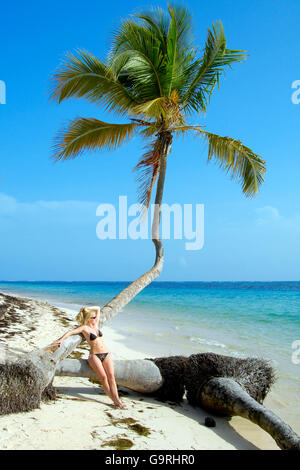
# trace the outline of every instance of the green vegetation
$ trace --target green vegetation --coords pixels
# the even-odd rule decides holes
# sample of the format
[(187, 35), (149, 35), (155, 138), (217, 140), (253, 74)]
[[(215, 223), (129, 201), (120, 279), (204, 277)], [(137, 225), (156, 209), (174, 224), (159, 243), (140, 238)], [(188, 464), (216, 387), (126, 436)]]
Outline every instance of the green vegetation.
[(138, 434), (143, 436), (147, 436), (151, 433), (149, 429), (150, 428), (147, 428), (138, 423), (133, 424), (129, 425), (129, 428), (134, 431)]
[(108, 412), (107, 414), (111, 419), (113, 425), (125, 424), (129, 430), (131, 430), (142, 436), (147, 436), (151, 433), (150, 429), (140, 424), (134, 419), (130, 417), (128, 418), (114, 419), (112, 415)]
[(106, 441), (102, 443), (102, 447), (108, 447), (106, 446), (113, 447), (117, 450), (126, 450), (131, 448), (134, 444), (130, 439), (122, 438), (118, 438), (110, 441)]
[(200, 125), (188, 124), (187, 119), (194, 113), (205, 113), (213, 91), (220, 83), (220, 76), (235, 63), (246, 59), (245, 51), (228, 49), (222, 22), (215, 22), (208, 31), (205, 46), (200, 48), (196, 45), (192, 32), (192, 18), (187, 8), (170, 5), (166, 11), (156, 8), (149, 12), (134, 15), (124, 21), (114, 34), (108, 59), (103, 62), (85, 50), (80, 50), (73, 54), (69, 54), (54, 76), (51, 97), (59, 103), (70, 98), (83, 98), (121, 116), (127, 116), (130, 122), (122, 124), (109, 123), (93, 118), (76, 118), (58, 134), (54, 156), (55, 160), (75, 158), (85, 150), (115, 149), (138, 133), (148, 142), (147, 151), (139, 160), (135, 167), (138, 172), (140, 202), (149, 207), (152, 191), (163, 164), (162, 160), (171, 152), (172, 137), (192, 133), (208, 144), (208, 161), (213, 160), (228, 173), (239, 180), (244, 193), (251, 197), (257, 193), (265, 172), (265, 161), (238, 140), (208, 132)]

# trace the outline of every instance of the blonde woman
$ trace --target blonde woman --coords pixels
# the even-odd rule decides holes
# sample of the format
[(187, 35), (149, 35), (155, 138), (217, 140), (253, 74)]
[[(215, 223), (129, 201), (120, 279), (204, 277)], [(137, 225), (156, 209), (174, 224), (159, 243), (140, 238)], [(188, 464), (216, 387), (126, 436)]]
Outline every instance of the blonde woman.
[(117, 408), (118, 407), (124, 409), (127, 407), (120, 401), (114, 375), (113, 361), (109, 352), (103, 341), (101, 331), (97, 327), (99, 322), (100, 308), (96, 306), (92, 307), (82, 307), (76, 318), (81, 326), (64, 334), (64, 335), (52, 344), (61, 344), (63, 340), (72, 335), (82, 334), (90, 346), (90, 354), (88, 359), (88, 363), (93, 370), (98, 374), (101, 384), (106, 394), (111, 398)]

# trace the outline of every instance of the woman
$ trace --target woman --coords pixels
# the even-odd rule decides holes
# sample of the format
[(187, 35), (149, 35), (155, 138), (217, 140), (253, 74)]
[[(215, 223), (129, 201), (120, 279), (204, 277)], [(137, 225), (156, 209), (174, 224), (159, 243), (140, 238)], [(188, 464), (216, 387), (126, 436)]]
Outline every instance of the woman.
[(76, 318), (81, 326), (68, 332), (52, 344), (61, 344), (63, 340), (72, 335), (82, 334), (90, 346), (91, 347), (88, 362), (90, 366), (98, 375), (102, 386), (105, 392), (112, 400), (117, 407), (124, 409), (127, 407), (120, 401), (114, 375), (114, 371), (112, 358), (103, 341), (101, 331), (96, 328), (99, 322), (100, 308), (96, 306), (92, 307), (82, 307)]

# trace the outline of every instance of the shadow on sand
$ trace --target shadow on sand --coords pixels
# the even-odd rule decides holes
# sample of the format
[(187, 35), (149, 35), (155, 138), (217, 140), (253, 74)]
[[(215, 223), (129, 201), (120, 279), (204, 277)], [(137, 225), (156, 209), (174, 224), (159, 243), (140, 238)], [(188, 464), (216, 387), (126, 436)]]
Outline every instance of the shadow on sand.
[[(187, 403), (185, 398), (181, 404), (177, 404), (170, 402), (163, 402), (155, 398), (126, 389), (123, 387), (119, 387), (119, 393), (121, 398), (126, 397), (126, 404), (129, 408), (123, 411), (128, 413), (133, 410), (130, 406), (131, 401), (136, 404), (140, 402), (146, 403), (150, 406), (158, 405), (167, 407), (184, 416), (196, 422), (201, 426), (205, 426), (204, 421), (207, 416), (213, 417), (216, 423), (216, 427), (210, 428), (206, 428), (208, 432), (213, 432), (235, 449), (240, 450), (260, 450), (260, 449), (238, 433), (230, 424), (230, 418), (217, 417), (197, 407), (193, 407)], [(81, 401), (89, 401), (111, 407), (115, 408), (113, 404), (111, 405), (106, 402), (99, 400), (99, 396), (105, 396), (103, 389), (94, 386), (80, 387), (65, 387), (59, 386), (55, 388), (59, 398), (71, 399)]]

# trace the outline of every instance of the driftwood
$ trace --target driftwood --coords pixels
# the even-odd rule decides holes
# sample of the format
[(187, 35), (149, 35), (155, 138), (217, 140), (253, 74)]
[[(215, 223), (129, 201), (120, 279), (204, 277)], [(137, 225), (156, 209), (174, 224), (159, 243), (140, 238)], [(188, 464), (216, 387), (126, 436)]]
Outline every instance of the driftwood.
[(258, 425), (273, 437), (280, 449), (287, 450), (300, 450), (300, 440), (293, 430), (271, 411), (261, 405), (275, 380), (274, 371), (268, 362), (262, 359), (250, 358), (243, 359), (208, 353), (191, 355), (187, 364), (185, 379), (188, 401), (192, 404), (207, 409), (215, 414), (226, 416), (240, 416), (249, 420)]
[[(300, 450), (300, 440), (293, 430), (271, 411), (265, 408), (262, 404), (274, 381), (274, 373), (267, 361), (253, 358), (241, 359), (209, 353), (188, 356), (177, 356), (140, 360), (114, 361), (117, 384), (144, 394), (153, 394), (163, 400), (181, 402), (185, 392), (189, 403), (209, 410), (213, 413), (228, 416), (239, 415), (257, 424), (272, 436), (281, 449)], [(49, 346), (18, 357), (0, 354), (0, 414), (5, 414), (31, 410), (39, 407), (41, 400), (55, 399), (55, 390), (51, 383), (55, 375), (85, 377), (97, 380), (97, 376), (85, 360), (66, 359), (70, 354), (82, 341), (83, 337), (73, 335), (65, 340), (60, 346)]]
[[(153, 362), (140, 359), (134, 360), (114, 360), (114, 371), (117, 384), (138, 392), (145, 393), (149, 393), (154, 392), (162, 386), (163, 380), (159, 369)], [(89, 378), (96, 381), (99, 381), (99, 377), (88, 364), (87, 360), (79, 359), (66, 359), (60, 363), (56, 370), (55, 375), (62, 376), (72, 376)]]
[(29, 411), (38, 407), (42, 398), (46, 398), (53, 395), (52, 382), (57, 365), (64, 359), (81, 343), (82, 339), (80, 336), (72, 336), (62, 343), (61, 347), (47, 347), (43, 349), (36, 350), (19, 357), (8, 358), (0, 363), (0, 415), (5, 414), (23, 411)]
[[(115, 367), (115, 375), (117, 384), (139, 392), (146, 393), (156, 396), (163, 400), (181, 401), (186, 390), (188, 402), (194, 406), (199, 406), (208, 410), (213, 413), (225, 416), (241, 416), (257, 424), (272, 436), (280, 448), (286, 450), (300, 450), (300, 439), (290, 427), (271, 411), (266, 408), (261, 404), (274, 382), (274, 373), (268, 362), (261, 359), (251, 358), (241, 359), (209, 353), (203, 353), (188, 357), (178, 356), (158, 358), (154, 359), (114, 361)], [(97, 377), (85, 360), (66, 359), (57, 368), (56, 375), (87, 377), (97, 381)]]
[[(117, 384), (144, 394), (153, 394), (163, 400), (181, 402), (185, 392), (189, 403), (209, 410), (213, 413), (228, 416), (238, 415), (248, 419), (260, 426), (273, 437), (281, 449), (300, 449), (300, 440), (291, 428), (262, 404), (274, 381), (274, 371), (267, 361), (254, 358), (241, 359), (210, 353), (194, 354), (189, 357), (177, 356), (140, 360), (114, 361)], [(83, 337), (73, 335), (65, 340), (60, 346), (54, 345), (26, 354), (20, 357), (1, 349), (0, 353), (0, 414), (4, 414), (30, 410), (39, 407), (41, 400), (55, 399), (55, 390), (52, 384), (54, 375), (87, 377), (97, 381), (97, 376), (85, 360), (76, 360), (67, 358), (73, 350), (80, 345)]]
[[(274, 381), (274, 372), (268, 362), (261, 359), (251, 358), (241, 359), (210, 353), (187, 356), (177, 356), (138, 360), (114, 360), (116, 384), (141, 393), (155, 395), (161, 399), (178, 402), (182, 401), (185, 391), (189, 404), (207, 409), (216, 414), (228, 416), (238, 415), (256, 423), (272, 436), (281, 449), (300, 450), (300, 440), (293, 430), (271, 411), (265, 408), (262, 404)], [(84, 377), (97, 380), (97, 376), (85, 360), (69, 359), (67, 357), (76, 345), (80, 345), (81, 336), (72, 336), (64, 341), (60, 347), (52, 346), (27, 354), (21, 358), (3, 361), (0, 365), (0, 414), (28, 411), (38, 407), (42, 399), (50, 399), (55, 397), (55, 390), (52, 385), (54, 375)]]

